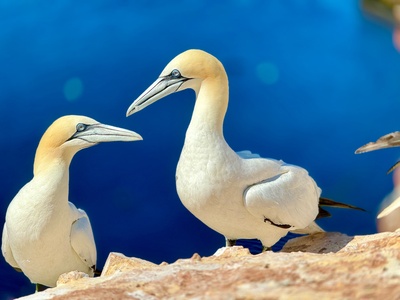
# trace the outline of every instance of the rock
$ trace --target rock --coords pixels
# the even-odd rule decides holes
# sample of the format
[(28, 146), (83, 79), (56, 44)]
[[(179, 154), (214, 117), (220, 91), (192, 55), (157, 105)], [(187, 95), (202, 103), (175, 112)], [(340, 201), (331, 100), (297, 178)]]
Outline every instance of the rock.
[(220, 259), (225, 259), (237, 257), (246, 256), (250, 255), (250, 251), (247, 249), (240, 246), (239, 247), (235, 246), (233, 247), (224, 247), (217, 250), (213, 255), (214, 259), (218, 257), (220, 257)]
[(57, 281), (57, 286), (64, 284), (70, 283), (71, 282), (76, 281), (82, 278), (89, 278), (89, 275), (83, 272), (73, 271), (71, 271), (71, 272), (60, 275), (60, 276)]
[(251, 255), (248, 250), (241, 247), (221, 248), (211, 257), (201, 257), (197, 253), (187, 259), (180, 259), (171, 264), (163, 263), (159, 265), (136, 258), (129, 258), (117, 253), (110, 253), (101, 277), (95, 278), (81, 278), (75, 280), (76, 276), (71, 274), (74, 280), (64, 280), (62, 284), (54, 288), (22, 298), (26, 300), (41, 299), (218, 299), (400, 299), (400, 231), (392, 233), (383, 233), (372, 235), (352, 237), (337, 233), (323, 233), (292, 239), (279, 253), (267, 252), (257, 255)]
[(143, 270), (157, 266), (157, 265), (148, 261), (137, 258), (129, 258), (119, 253), (110, 253), (106, 261), (105, 265), (101, 274), (101, 276), (105, 276), (113, 274), (117, 272), (125, 272), (132, 269)]
[(287, 242), (281, 251), (284, 252), (298, 252), (296, 251), (315, 253), (322, 253), (337, 252), (348, 245), (354, 238), (340, 233), (331, 233), (323, 232), (321, 233), (317, 233), (309, 236), (305, 236), (290, 240)]

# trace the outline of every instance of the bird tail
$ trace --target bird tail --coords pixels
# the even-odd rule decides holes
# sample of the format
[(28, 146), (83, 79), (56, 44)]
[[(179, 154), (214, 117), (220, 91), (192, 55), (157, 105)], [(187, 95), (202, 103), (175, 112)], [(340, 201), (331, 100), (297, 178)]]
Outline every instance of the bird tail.
[(298, 229), (291, 231), (290, 232), (298, 234), (312, 234), (322, 232), (326, 232), (321, 227), (314, 222), (313, 222), (306, 227), (302, 229)]
[(326, 206), (340, 208), (354, 209), (356, 210), (365, 211), (365, 209), (352, 205), (340, 202), (334, 201), (330, 199), (322, 197), (320, 197), (319, 202), (319, 212), (316, 218), (317, 219), (325, 217), (330, 217), (331, 215), (329, 212), (322, 208), (320, 207), (322, 206)]
[[(331, 215), (328, 211), (322, 208), (321, 206), (325, 206), (341, 208), (353, 209), (362, 211), (366, 211), (364, 209), (356, 206), (331, 200), (331, 199), (321, 197), (319, 200), (319, 211), (317, 216), (316, 219), (318, 219), (326, 217), (330, 217)], [(312, 234), (320, 232), (325, 232), (321, 227), (314, 222), (311, 223), (311, 224), (304, 228), (291, 231), (290, 232), (298, 234)]]

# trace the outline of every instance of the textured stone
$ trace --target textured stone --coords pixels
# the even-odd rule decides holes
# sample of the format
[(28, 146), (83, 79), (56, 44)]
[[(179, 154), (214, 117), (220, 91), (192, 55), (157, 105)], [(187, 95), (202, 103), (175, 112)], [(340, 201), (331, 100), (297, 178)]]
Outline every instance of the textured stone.
[(107, 261), (101, 277), (95, 278), (84, 278), (68, 281), (57, 287), (23, 298), (24, 299), (167, 299), (339, 299), (400, 299), (400, 232), (351, 237), (337, 233), (325, 233), (301, 237), (290, 241), (280, 253), (268, 252), (257, 255), (251, 255), (248, 250), (241, 247), (221, 248), (211, 257), (203, 257), (195, 253), (191, 258), (178, 260), (171, 264), (162, 263), (158, 265), (135, 258), (128, 258), (118, 253), (111, 253)]
[(290, 240), (286, 244), (283, 248), (281, 252), (298, 252), (296, 251), (315, 253), (322, 253), (337, 252), (347, 246), (355, 238), (339, 233), (317, 233), (310, 236), (305, 236)]
[(89, 275), (83, 272), (73, 271), (68, 273), (67, 273), (60, 275), (60, 276), (57, 281), (57, 286), (64, 284), (70, 283), (71, 282), (76, 281), (82, 278), (89, 278)]
[(113, 274), (117, 272), (123, 272), (134, 269), (141, 270), (151, 268), (157, 266), (157, 265), (148, 261), (142, 259), (136, 258), (129, 258), (119, 253), (110, 253), (104, 266), (101, 276), (105, 276)]

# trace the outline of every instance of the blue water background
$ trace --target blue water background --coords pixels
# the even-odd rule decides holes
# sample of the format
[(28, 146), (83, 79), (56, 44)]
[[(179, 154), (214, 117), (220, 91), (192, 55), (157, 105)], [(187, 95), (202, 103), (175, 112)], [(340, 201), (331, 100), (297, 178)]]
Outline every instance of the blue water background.
[[(71, 164), (70, 200), (87, 212), (90, 217), (97, 245), (99, 268), (103, 266), (109, 252), (118, 252), (159, 263), (189, 257), (196, 252), (203, 256), (211, 255), (224, 244), (224, 238), (204, 225), (189, 213), (180, 202), (175, 189), (175, 170), (194, 103), (194, 92), (188, 91), (175, 94), (128, 118), (124, 114), (132, 101), (154, 81), (167, 63), (180, 52), (192, 48), (203, 49), (218, 57), (226, 67), (230, 82), (230, 101), (224, 127), (225, 138), (234, 150), (248, 149), (264, 156), (283, 160), (306, 168), (322, 189), (324, 196), (364, 207), (368, 213), (336, 209), (330, 210), (334, 216), (318, 223), (329, 231), (338, 231), (353, 235), (376, 233), (375, 219), (379, 202), (392, 189), (392, 178), (385, 172), (400, 156), (400, 149), (391, 149), (360, 155), (353, 154), (358, 147), (387, 133), (400, 129), (400, 55), (393, 46), (391, 26), (368, 17), (361, 11), (358, 1), (340, 0), (305, 1), (301, 0), (271, 1), (234, 0), (228, 1), (75, 1), (67, 0), (45, 1), (26, 1), (0, 1), (0, 126), (1, 130), (0, 147), (0, 216), (3, 223), (7, 206), (19, 189), (32, 178), (32, 164), (38, 142), (45, 129), (58, 117), (69, 114), (87, 115), (101, 122), (131, 129), (141, 134), (145, 140), (139, 142), (102, 144), (78, 153)], [(26, 278), (9, 267), (1, 256), (0, 263), (0, 300), (32, 293), (33, 287)]]

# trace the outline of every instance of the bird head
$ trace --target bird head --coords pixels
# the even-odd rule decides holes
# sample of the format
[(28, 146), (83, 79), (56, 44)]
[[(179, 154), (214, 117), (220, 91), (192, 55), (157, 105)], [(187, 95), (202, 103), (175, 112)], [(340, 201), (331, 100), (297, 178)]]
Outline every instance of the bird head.
[(218, 76), (223, 76), (226, 80), (226, 73), (222, 64), (215, 57), (208, 53), (201, 50), (195, 50), (188, 50), (180, 54), (170, 61), (161, 73), (158, 79), (137, 98), (130, 106), (127, 111), (126, 115), (129, 116), (155, 102), (160, 99), (165, 97), (170, 94), (190, 88), (194, 90), (197, 94), (202, 83), (208, 79), (213, 79)]
[[(376, 141), (374, 142), (370, 142), (362, 146), (355, 151), (356, 154), (358, 154), (382, 149), (394, 147), (399, 147), (400, 145), (400, 131), (396, 131), (385, 135), (381, 137)], [(388, 173), (392, 172), (393, 170), (399, 166), (400, 166), (400, 161), (397, 162), (397, 163), (390, 168), (387, 172)]]
[(51, 124), (43, 135), (40, 141), (36, 152), (35, 161), (35, 170), (38, 163), (49, 158), (58, 157), (71, 160), (73, 156), (80, 150), (97, 144), (103, 142), (126, 141), (134, 141), (143, 139), (140, 135), (135, 132), (121, 128), (103, 124), (89, 117), (74, 115), (67, 115), (59, 118)]

